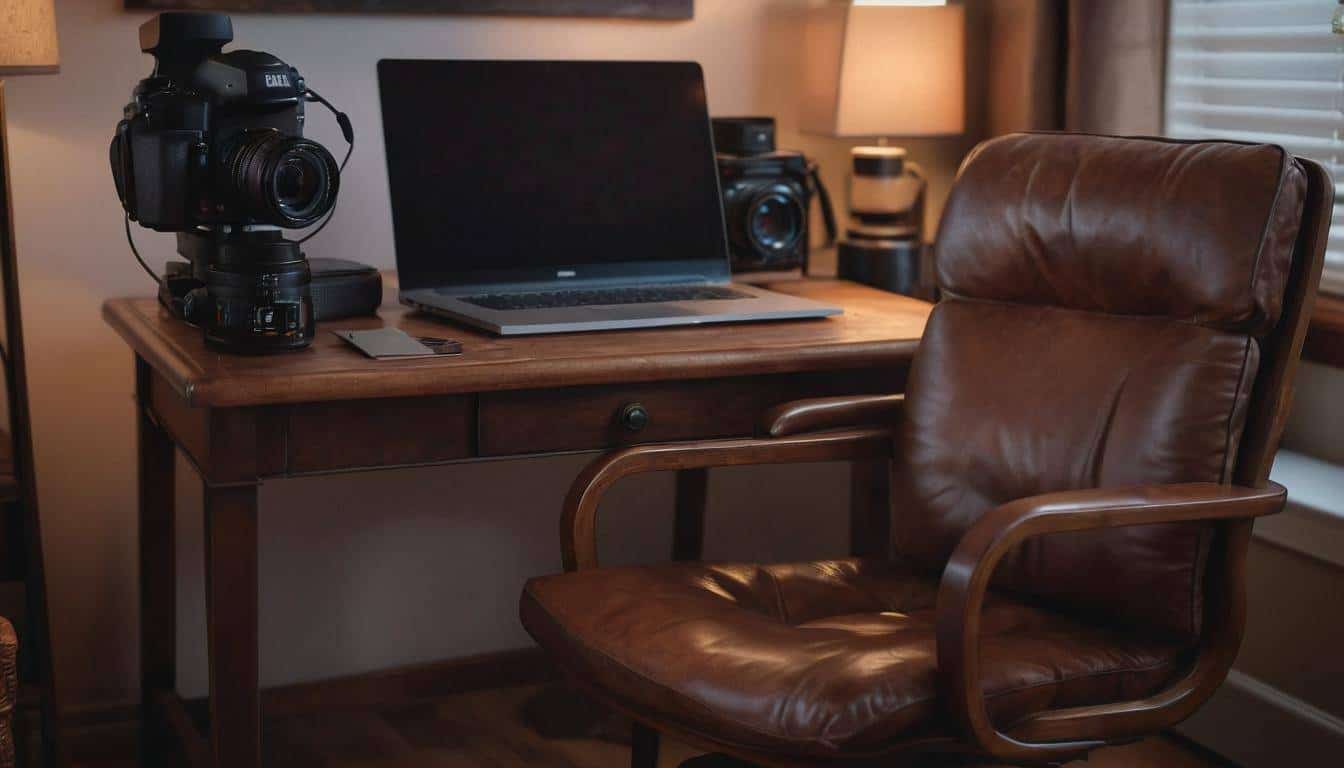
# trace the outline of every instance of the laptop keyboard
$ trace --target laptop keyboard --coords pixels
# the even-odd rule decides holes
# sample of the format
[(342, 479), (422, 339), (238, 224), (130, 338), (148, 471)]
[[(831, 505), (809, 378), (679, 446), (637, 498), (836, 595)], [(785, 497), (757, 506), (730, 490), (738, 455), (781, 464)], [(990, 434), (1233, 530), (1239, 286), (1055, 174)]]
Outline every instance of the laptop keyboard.
[(717, 286), (683, 286), (647, 286), (601, 289), (587, 289), (516, 293), (484, 294), (460, 297), (462, 301), (493, 310), (512, 310), (541, 309), (685, 301), (746, 299), (755, 298), (752, 294)]

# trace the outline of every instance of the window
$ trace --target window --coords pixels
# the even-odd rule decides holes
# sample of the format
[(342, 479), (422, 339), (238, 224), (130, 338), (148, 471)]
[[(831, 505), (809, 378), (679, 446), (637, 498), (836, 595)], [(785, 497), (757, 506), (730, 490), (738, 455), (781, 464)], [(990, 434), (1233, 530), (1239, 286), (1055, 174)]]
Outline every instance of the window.
[(1336, 179), (1336, 198), (1322, 290), (1344, 295), (1344, 33), (1331, 34), (1331, 19), (1339, 5), (1335, 0), (1173, 0), (1171, 5), (1165, 110), (1166, 134), (1183, 138), (1223, 138), (1281, 144), (1292, 152), (1324, 163)]

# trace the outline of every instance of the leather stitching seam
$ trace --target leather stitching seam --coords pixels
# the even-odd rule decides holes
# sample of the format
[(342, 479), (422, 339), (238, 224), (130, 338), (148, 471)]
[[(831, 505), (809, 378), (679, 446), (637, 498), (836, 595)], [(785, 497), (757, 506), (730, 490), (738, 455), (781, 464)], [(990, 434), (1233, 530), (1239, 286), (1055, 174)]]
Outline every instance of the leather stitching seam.
[(781, 585), (777, 577), (768, 569), (764, 568), (758, 569), (769, 579), (774, 589), (776, 601), (776, 605), (780, 621), (785, 624), (791, 624)]

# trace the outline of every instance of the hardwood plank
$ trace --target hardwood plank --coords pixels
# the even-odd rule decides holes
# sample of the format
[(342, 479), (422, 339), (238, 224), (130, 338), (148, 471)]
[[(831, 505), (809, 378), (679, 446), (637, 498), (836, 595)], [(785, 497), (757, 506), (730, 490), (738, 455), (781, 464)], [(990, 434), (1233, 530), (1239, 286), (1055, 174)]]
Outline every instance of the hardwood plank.
[[(392, 707), (365, 707), (343, 713), (332, 711), (268, 717), (264, 728), (263, 765), (299, 768), (629, 768), (631, 745), (614, 740), (589, 738), (546, 738), (530, 728), (524, 716), (525, 705), (538, 695), (537, 685), (482, 690)], [(1097, 750), (1087, 762), (1070, 763), (1068, 768), (1228, 768), (1229, 764), (1175, 738), (1154, 737), (1132, 745)], [(675, 768), (700, 752), (673, 739), (662, 738), (658, 768)], [(102, 753), (95, 758), (78, 762), (76, 768), (130, 768), (137, 763), (130, 759)], [(1006, 768), (984, 764), (978, 768)]]
[[(326, 760), (311, 765), (340, 766), (357, 764), (362, 768), (438, 768), (443, 765), (476, 768), (628, 768), (631, 745), (596, 739), (547, 739), (529, 728), (521, 718), (522, 706), (536, 694), (538, 688), (530, 687), (498, 688), (450, 697), (410, 710), (379, 711), (385, 725), (372, 729), (366, 741), (351, 740), (348, 728), (322, 743), (314, 739), (314, 725), (302, 719), (277, 721), (268, 731), (267, 765), (307, 765), (279, 761), (280, 754), (293, 755), (293, 748), (281, 742), (288, 740), (304, 743), (308, 760), (315, 755)], [(1087, 763), (1071, 764), (1071, 768), (1214, 768), (1220, 765), (1174, 741), (1156, 737), (1134, 745), (1098, 750)], [(673, 768), (699, 754), (695, 749), (663, 737), (658, 768)]]
[(380, 397), (399, 397), (753, 375), (773, 373), (873, 368), (904, 369), (916, 347), (932, 305), (845, 281), (801, 280), (770, 285), (772, 289), (844, 306), (845, 315), (827, 319), (502, 338), (440, 321), (398, 307), (383, 307), (377, 317), (342, 320), (342, 328), (400, 327), (412, 335), (449, 335), (463, 342), (463, 356), (390, 362), (369, 360), (322, 328), (311, 348), (295, 354), (259, 357), (222, 354), (206, 347), (199, 331), (172, 318), (152, 299), (119, 299), (104, 303), (104, 319), (164, 377), (185, 402), (195, 406), (273, 405)]

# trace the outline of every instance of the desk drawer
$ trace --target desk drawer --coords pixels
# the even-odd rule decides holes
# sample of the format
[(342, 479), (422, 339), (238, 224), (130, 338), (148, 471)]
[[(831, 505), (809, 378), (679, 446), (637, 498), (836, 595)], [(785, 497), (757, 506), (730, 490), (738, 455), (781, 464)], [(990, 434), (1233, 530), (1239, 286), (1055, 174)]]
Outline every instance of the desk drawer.
[[(780, 403), (801, 398), (833, 395), (900, 392), (904, 384), (904, 370), (866, 370), (793, 374), (671, 382), (486, 393), (479, 396), (478, 440), (480, 456), (492, 456), (608, 448), (630, 444), (752, 435), (763, 411)], [(625, 422), (626, 412), (638, 405), (646, 415), (646, 423), (637, 430), (638, 418)]]
[(297, 473), (366, 467), (430, 463), (471, 457), (474, 438), (474, 396), (444, 396), (304, 404), (292, 407), (288, 418), (287, 455), (288, 471)]

